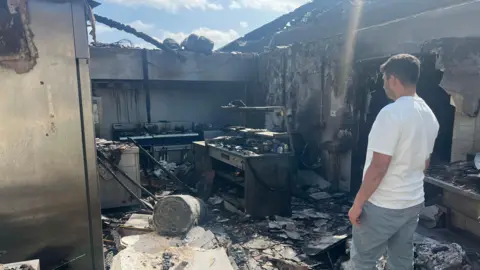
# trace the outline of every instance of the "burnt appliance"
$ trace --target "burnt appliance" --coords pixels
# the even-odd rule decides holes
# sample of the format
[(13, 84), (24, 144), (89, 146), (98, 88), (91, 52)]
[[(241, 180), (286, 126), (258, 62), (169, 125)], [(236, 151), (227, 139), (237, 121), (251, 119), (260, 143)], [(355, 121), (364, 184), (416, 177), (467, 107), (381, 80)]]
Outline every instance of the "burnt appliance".
[[(194, 123), (186, 121), (158, 121), (160, 122), (132, 124), (113, 124), (112, 129), (114, 139), (123, 142), (127, 142), (130, 138), (135, 140), (140, 145), (144, 148), (149, 150), (154, 157), (158, 160), (164, 160), (169, 162), (182, 163), (185, 155), (185, 154), (191, 150), (192, 142), (203, 139), (200, 133), (194, 131)], [(143, 164), (150, 168), (152, 164)]]
[[(226, 183), (235, 187), (239, 192), (233, 196), (229, 194), (220, 194), (224, 200), (242, 209), (248, 214), (255, 217), (262, 217), (276, 215), (287, 216), (291, 215), (291, 183), (296, 174), (296, 164), (292, 139), (290, 132), (274, 132), (262, 129), (253, 129), (242, 127), (231, 127), (226, 129), (226, 136), (219, 137), (209, 140), (194, 142), (195, 169), (197, 174), (205, 176), (200, 182), (199, 189), (210, 189), (214, 186)], [(238, 108), (226, 107), (226, 109), (244, 111), (251, 111), (274, 112), (278, 110), (284, 112), (284, 107), (244, 107)]]

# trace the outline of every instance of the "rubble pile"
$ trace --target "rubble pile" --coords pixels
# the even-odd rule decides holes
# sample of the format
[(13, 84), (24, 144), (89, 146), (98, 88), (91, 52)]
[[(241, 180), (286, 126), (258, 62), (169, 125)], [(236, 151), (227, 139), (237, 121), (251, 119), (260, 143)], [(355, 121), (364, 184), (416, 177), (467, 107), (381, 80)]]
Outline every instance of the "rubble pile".
[(330, 262), (321, 259), (322, 255), (331, 255), (332, 261), (339, 257), (331, 251), (337, 246), (342, 246), (350, 233), (351, 228), (347, 217), (348, 205), (348, 198), (343, 194), (337, 194), (328, 200), (321, 200), (312, 204), (296, 198), (292, 198), (292, 218), (278, 216), (268, 217), (262, 220), (256, 220), (249, 217), (223, 211), (224, 201), (219, 197), (212, 197), (209, 201), (214, 207), (213, 213), (218, 213), (205, 227), (212, 231), (223, 245), (228, 247), (228, 253), (240, 269), (282, 269), (277, 265), (288, 265), (294, 269), (306, 269), (327, 265), (326, 269), (331, 268)]
[[(292, 213), (291, 217), (273, 216), (257, 219), (244, 214), (230, 199), (235, 199), (236, 189), (228, 185), (219, 189), (216, 194), (208, 199), (208, 205), (174, 203), (175, 207), (162, 205), (162, 200), (169, 198), (182, 198), (182, 196), (171, 196), (171, 192), (165, 191), (155, 196), (160, 199), (153, 216), (128, 213), (123, 216), (109, 216), (104, 218), (104, 229), (106, 269), (122, 270), (127, 269), (174, 269), (263, 270), (285, 269), (289, 270), (318, 269), (349, 269), (348, 252), (348, 240), (351, 234), (351, 227), (347, 214), (351, 204), (351, 198), (344, 193), (328, 193), (329, 183), (320, 177), (307, 185), (299, 187), (304, 191), (304, 199), (292, 198)], [(440, 269), (468, 269), (465, 252), (458, 244), (444, 244), (431, 239), (416, 236), (415, 269), (435, 270)], [(155, 218), (163, 220), (165, 227), (174, 228), (175, 234), (159, 229)], [(192, 219), (178, 219), (181, 209), (186, 209)], [(386, 270), (386, 255), (378, 262), (377, 269)], [(175, 222), (185, 224), (184, 229), (179, 230)], [(202, 207), (209, 207), (208, 211), (198, 212)], [(137, 227), (133, 230), (127, 230), (126, 225)], [(310, 174), (304, 171), (304, 177)], [(205, 219), (205, 224), (199, 221)]]
[[(419, 270), (474, 270), (467, 262), (466, 252), (461, 246), (455, 243), (442, 243), (433, 239), (416, 234), (414, 236), (414, 269)], [(388, 270), (387, 264), (388, 254), (383, 255), (377, 263), (376, 270)], [(354, 270), (352, 265), (347, 261), (342, 264), (342, 269), (347, 270)], [(351, 245), (351, 239), (348, 244)]]
[(131, 144), (123, 143), (112, 141), (107, 140), (99, 138), (96, 138), (96, 147), (97, 151), (102, 153), (106, 158), (114, 164), (118, 165), (120, 161), (122, 152), (128, 149), (134, 148), (135, 146)]
[[(133, 236), (126, 236), (119, 241), (114, 239), (120, 228), (132, 216), (130, 212), (124, 216), (114, 216), (104, 217), (105, 234), (106, 244), (105, 250), (112, 265), (119, 264), (132, 266), (132, 262), (143, 265), (157, 265), (151, 269), (175, 269), (182, 263), (191, 266), (194, 262), (195, 252), (215, 251), (216, 256), (224, 253), (233, 269), (309, 269), (323, 265), (325, 269), (329, 269), (330, 262), (326, 262), (320, 258), (324, 254), (331, 253), (331, 249), (336, 246), (344, 244), (350, 232), (350, 228), (345, 211), (337, 211), (348, 207), (337, 207), (348, 202), (343, 194), (334, 196), (327, 200), (323, 200), (315, 204), (311, 204), (299, 199), (292, 199), (293, 214), (291, 218), (278, 216), (270, 217), (260, 220), (244, 215), (239, 211), (232, 213), (224, 209), (224, 200), (216, 196), (211, 198), (209, 202), (212, 209), (209, 211), (208, 222), (201, 227), (193, 227), (182, 239), (182, 235), (174, 237), (161, 236), (155, 232), (136, 236), (135, 240), (131, 240)], [(160, 249), (154, 255), (144, 254), (145, 250), (149, 250), (149, 245)], [(335, 260), (338, 256), (332, 253), (331, 257)], [(214, 269), (212, 268), (186, 268), (190, 269)], [(152, 231), (155, 226), (149, 221)], [(143, 251), (137, 254), (140, 245)], [(106, 269), (129, 269), (127, 268), (110, 268)], [(138, 269), (150, 269), (147, 267)], [(162, 255), (167, 252), (166, 256)]]
[(24, 264), (22, 265), (21, 265), (17, 267), (11, 267), (7, 266), (4, 268), (1, 269), (8, 270), (36, 270), (35, 268), (30, 265)]
[(459, 187), (465, 190), (480, 193), (480, 170), (476, 168), (475, 161), (457, 161), (451, 163), (447, 165), (443, 165), (431, 166), (427, 171), (427, 175), (454, 185)]
[(415, 266), (419, 269), (431, 270), (440, 269), (470, 269), (466, 264), (466, 254), (462, 247), (456, 243), (448, 244), (442, 244), (434, 240), (430, 239), (426, 239), (419, 243), (415, 244), (415, 253), (416, 257), (415, 262)]
[(276, 153), (280, 154), (289, 152), (289, 148), (288, 144), (287, 144), (275, 139), (248, 138), (241, 136), (223, 136), (208, 141), (209, 145), (210, 145), (230, 151), (237, 152), (245, 156), (255, 156), (263, 154), (272, 153)]
[[(160, 160), (159, 163), (167, 170), (173, 173), (174, 173), (177, 168), (177, 164), (172, 162), (168, 162), (163, 160)], [(153, 171), (153, 174), (158, 178), (167, 178), (167, 175), (164, 170), (163, 170), (159, 168)]]

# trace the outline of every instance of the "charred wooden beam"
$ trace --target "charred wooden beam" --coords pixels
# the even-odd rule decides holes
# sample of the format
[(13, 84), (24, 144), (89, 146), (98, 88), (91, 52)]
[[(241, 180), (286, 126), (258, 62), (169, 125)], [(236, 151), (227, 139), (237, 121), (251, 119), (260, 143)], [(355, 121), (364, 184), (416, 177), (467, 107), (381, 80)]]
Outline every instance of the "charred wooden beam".
[(142, 32), (140, 32), (128, 25), (121, 23), (100, 15), (96, 14), (95, 15), (95, 21), (106, 25), (112, 28), (129, 33), (157, 47), (157, 48), (175, 55), (178, 57), (183, 57), (177, 53), (177, 52), (166, 46), (161, 42), (146, 34)]

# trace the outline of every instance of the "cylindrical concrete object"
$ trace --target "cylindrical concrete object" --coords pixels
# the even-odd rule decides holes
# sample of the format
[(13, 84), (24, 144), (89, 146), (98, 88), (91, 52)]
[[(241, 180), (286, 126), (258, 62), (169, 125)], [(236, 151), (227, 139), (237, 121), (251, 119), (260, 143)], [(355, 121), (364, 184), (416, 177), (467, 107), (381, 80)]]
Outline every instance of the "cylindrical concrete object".
[(153, 224), (157, 232), (162, 235), (174, 236), (187, 233), (192, 227), (201, 223), (204, 221), (207, 215), (207, 209), (205, 204), (200, 199), (187, 195), (176, 195), (174, 196), (168, 196), (158, 201), (154, 209)]

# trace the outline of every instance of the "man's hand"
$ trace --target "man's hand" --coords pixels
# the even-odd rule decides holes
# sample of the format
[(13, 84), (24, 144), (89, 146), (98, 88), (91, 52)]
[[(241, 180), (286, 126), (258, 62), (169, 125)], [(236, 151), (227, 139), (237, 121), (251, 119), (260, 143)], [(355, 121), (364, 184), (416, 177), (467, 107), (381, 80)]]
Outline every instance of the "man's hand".
[(348, 215), (351, 223), (355, 226), (359, 226), (360, 224), (360, 218), (362, 211), (362, 207), (359, 207), (354, 204), (350, 210), (349, 211)]

